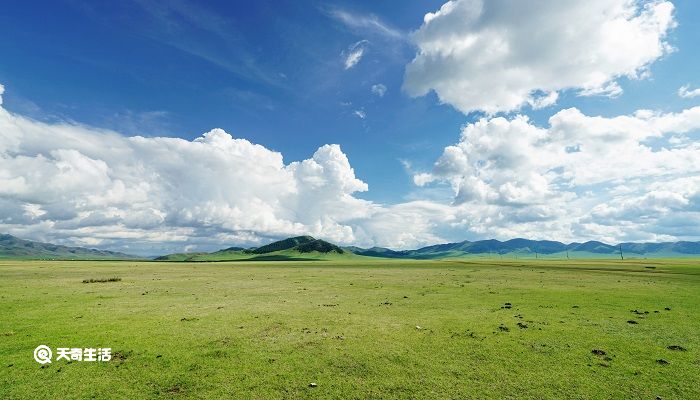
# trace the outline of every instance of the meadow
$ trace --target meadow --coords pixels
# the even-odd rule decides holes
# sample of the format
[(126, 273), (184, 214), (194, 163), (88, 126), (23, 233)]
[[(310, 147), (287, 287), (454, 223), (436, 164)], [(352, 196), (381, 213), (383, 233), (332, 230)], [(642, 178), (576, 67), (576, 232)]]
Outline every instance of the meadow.
[[(386, 399), (503, 398), (562, 399), (700, 399), (700, 261), (691, 259), (667, 260), (469, 260), (418, 261), (357, 258), (331, 261), (190, 263), (130, 261), (0, 261), (0, 399), (53, 398), (218, 398), (275, 399), (289, 398)], [(108, 362), (68, 362), (62, 359), (42, 366), (33, 360), (33, 349), (41, 344), (51, 347), (111, 347), (114, 357)]]

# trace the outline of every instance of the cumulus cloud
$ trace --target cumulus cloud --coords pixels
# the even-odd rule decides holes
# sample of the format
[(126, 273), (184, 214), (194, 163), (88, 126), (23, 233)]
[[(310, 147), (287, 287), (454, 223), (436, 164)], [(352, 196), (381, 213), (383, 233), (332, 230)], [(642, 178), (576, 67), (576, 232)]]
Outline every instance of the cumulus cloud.
[[(460, 143), (446, 147), (431, 171), (414, 175), (414, 182), (421, 186), (436, 181), (449, 183), (454, 191), (455, 207), (481, 211), (481, 221), (491, 224), (481, 228), (495, 234), (508, 232), (516, 234), (523, 229), (541, 233), (549, 223), (550, 237), (578, 239), (596, 237), (613, 241), (621, 239), (635, 240), (693, 236), (691, 232), (680, 227), (676, 232), (658, 228), (661, 221), (682, 213), (698, 218), (697, 199), (700, 193), (700, 145), (696, 139), (674, 144), (670, 141), (679, 134), (697, 135), (700, 125), (700, 106), (677, 113), (663, 113), (641, 110), (631, 115), (612, 117), (587, 116), (574, 108), (562, 110), (551, 117), (547, 127), (536, 126), (525, 116), (484, 118), (463, 127)], [(478, 229), (476, 221), (470, 221), (471, 229)]]
[(346, 70), (350, 69), (357, 65), (362, 58), (365, 53), (366, 48), (369, 43), (367, 40), (361, 40), (349, 46), (347, 50), (340, 54), (344, 57), (344, 65)]
[(361, 119), (365, 119), (366, 117), (366, 115), (365, 111), (361, 110), (356, 110), (352, 113), (356, 116)]
[[(357, 176), (339, 145), (323, 145), (309, 159), (286, 163), (281, 153), (233, 136), (221, 129), (214, 129), (191, 141), (169, 137), (127, 137), (117, 133), (69, 122), (40, 122), (9, 112), (0, 106), (0, 230), (23, 237), (60, 243), (105, 247), (140, 253), (155, 254), (170, 250), (213, 248), (235, 244), (254, 245), (271, 239), (292, 235), (310, 234), (343, 244), (373, 245), (422, 244), (435, 237), (426, 224), (379, 235), (373, 228), (375, 218), (389, 218), (390, 208), (354, 196), (369, 189)], [(411, 207), (407, 205), (402, 213), (408, 217)]]
[(463, 112), (482, 111), (490, 114), (516, 110), (527, 104), (539, 109), (555, 103), (559, 90), (574, 89), (581, 95), (619, 95), (622, 90), (617, 80), (621, 77), (636, 79), (649, 75), (649, 65), (673, 49), (666, 39), (668, 32), (677, 25), (673, 16), (674, 6), (667, 1), (594, 0), (585, 2), (557, 1), (522, 2), (505, 0), (453, 0), (445, 3), (437, 12), (425, 14), (423, 25), (411, 35), (419, 51), (405, 71), (404, 90), (412, 96), (422, 96), (433, 90), (442, 102), (449, 104)]
[(346, 245), (410, 248), (441, 242), (470, 239), (523, 237), (560, 240), (700, 240), (700, 136), (700, 106), (675, 113), (662, 113), (646, 110), (615, 117), (588, 116), (575, 109), (563, 110), (551, 117), (547, 126), (537, 126), (524, 116), (484, 118), (463, 128), (461, 141), (446, 148), (431, 170), (414, 176), (415, 183), (425, 186), (446, 182), (455, 192), (452, 204), (425, 199), (386, 205), (358, 198), (358, 194), (370, 188), (356, 175), (347, 156), (337, 144), (320, 146), (308, 159), (286, 163), (282, 154), (215, 128), (192, 141), (169, 137), (132, 137), (71, 122), (39, 122), (0, 108), (0, 231), (31, 239), (113, 249), (142, 254), (159, 254), (171, 251), (214, 249), (232, 245), (255, 245), (290, 235), (309, 234)]
[(689, 85), (685, 85), (681, 87), (680, 87), (678, 91), (678, 95), (683, 98), (693, 98), (699, 96), (700, 96), (700, 88), (692, 89), (690, 89)]
[(380, 97), (382, 97), (386, 94), (387, 90), (386, 86), (380, 83), (372, 85), (371, 90), (372, 93)]

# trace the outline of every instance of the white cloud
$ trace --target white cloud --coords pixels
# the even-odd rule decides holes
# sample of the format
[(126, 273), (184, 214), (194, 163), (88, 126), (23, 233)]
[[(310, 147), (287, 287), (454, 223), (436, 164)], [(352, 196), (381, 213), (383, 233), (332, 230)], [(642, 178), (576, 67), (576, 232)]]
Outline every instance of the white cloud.
[(346, 70), (352, 68), (359, 63), (363, 56), (365, 52), (367, 46), (369, 42), (366, 40), (361, 40), (349, 46), (348, 49), (341, 54), (344, 58), (344, 65)]
[[(531, 232), (551, 238), (596, 238), (610, 241), (686, 237), (698, 235), (680, 225), (676, 231), (660, 227), (660, 222), (681, 214), (700, 219), (700, 178), (700, 143), (696, 140), (700, 127), (700, 106), (677, 113), (657, 113), (642, 109), (634, 114), (608, 118), (585, 115), (575, 108), (563, 110), (552, 116), (547, 127), (536, 126), (525, 116), (485, 118), (464, 127), (458, 144), (446, 147), (431, 171), (414, 175), (414, 181), (419, 187), (437, 181), (449, 183), (454, 191), (454, 207), (480, 212), (478, 219), (468, 222), (469, 228), (500, 236)], [(672, 139), (678, 134), (695, 135), (696, 139), (673, 144)], [(518, 223), (530, 219), (528, 224)]]
[(390, 26), (375, 15), (365, 15), (357, 14), (337, 8), (335, 8), (328, 11), (328, 14), (335, 19), (341, 22), (348, 27), (360, 33), (373, 33), (392, 39), (399, 39), (404, 36), (400, 31)]
[(355, 115), (359, 118), (361, 119), (365, 119), (366, 117), (366, 113), (362, 110), (356, 110), (352, 113)]
[[(485, 118), (464, 127), (459, 143), (447, 147), (431, 171), (413, 176), (418, 185), (447, 181), (454, 191), (453, 205), (420, 199), (420, 190), (433, 191), (441, 188), (416, 189), (411, 201), (386, 206), (358, 198), (356, 194), (370, 189), (356, 174), (339, 145), (322, 145), (309, 159), (286, 163), (281, 154), (214, 128), (193, 141), (168, 137), (127, 137), (116, 133), (70, 122), (40, 122), (0, 109), (0, 231), (31, 239), (115, 249), (143, 254), (157, 254), (170, 251), (214, 249), (232, 245), (253, 245), (289, 235), (309, 234), (342, 244), (410, 248), (440, 242), (470, 239), (523, 237), (560, 240), (700, 240), (700, 142), (700, 107), (666, 114), (644, 110), (614, 118), (586, 116), (576, 109), (563, 110), (551, 117), (547, 127), (536, 126), (524, 116)], [(686, 139), (671, 143), (680, 134)]]
[[(425, 223), (392, 231), (387, 228), (379, 234), (376, 219), (394, 219), (392, 208), (354, 197), (356, 193), (368, 190), (368, 185), (356, 177), (347, 157), (338, 145), (323, 145), (307, 160), (285, 163), (281, 154), (243, 139), (235, 138), (221, 129), (213, 129), (192, 141), (168, 137), (123, 136), (117, 133), (69, 122), (43, 123), (12, 113), (0, 107), (0, 231), (38, 240), (103, 247), (148, 254), (182, 250), (186, 246), (191, 249), (216, 248), (236, 244), (257, 244), (270, 239), (292, 235), (309, 234), (343, 244), (398, 246), (402, 244), (424, 244), (436, 237)], [(402, 205), (402, 215), (417, 221), (427, 219), (408, 205)]]
[(372, 93), (380, 97), (382, 97), (386, 94), (387, 90), (386, 86), (380, 83), (372, 85), (371, 90)]
[(623, 91), (616, 80), (621, 77), (636, 79), (647, 76), (649, 65), (672, 50), (666, 39), (668, 32), (676, 25), (673, 15), (674, 6), (668, 1), (593, 0), (584, 2), (558, 1), (521, 2), (505, 0), (456, 0), (445, 3), (437, 12), (425, 14), (423, 26), (411, 35), (418, 48), (417, 57), (406, 67), (404, 89), (411, 96), (423, 96), (433, 89), (442, 102), (449, 104), (463, 112), (482, 111), (490, 114), (516, 110), (529, 103), (535, 109), (553, 104), (559, 90), (576, 89), (580, 95), (618, 95)]
[(692, 89), (690, 89), (689, 85), (685, 85), (681, 87), (680, 87), (678, 91), (678, 95), (683, 98), (693, 98), (699, 96), (700, 96), (700, 88)]

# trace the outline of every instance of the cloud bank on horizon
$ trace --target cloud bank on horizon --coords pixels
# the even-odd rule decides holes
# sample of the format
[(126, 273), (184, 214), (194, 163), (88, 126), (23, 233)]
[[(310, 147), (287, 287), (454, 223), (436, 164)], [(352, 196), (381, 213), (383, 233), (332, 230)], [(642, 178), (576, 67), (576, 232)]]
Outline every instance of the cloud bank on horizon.
[[(422, 210), (441, 207), (418, 202), (385, 207), (354, 197), (354, 193), (368, 190), (367, 185), (357, 178), (346, 156), (338, 145), (323, 145), (307, 160), (285, 164), (281, 154), (243, 139), (236, 139), (221, 129), (214, 129), (192, 141), (166, 137), (126, 137), (118, 133), (67, 122), (49, 123), (35, 121), (0, 108), (0, 230), (21, 236), (73, 242), (88, 246), (109, 245), (116, 248), (128, 246), (138, 252), (140, 243), (203, 245), (229, 243), (258, 243), (264, 238), (310, 234), (345, 244), (409, 246), (439, 239), (428, 229), (435, 216)], [(406, 231), (403, 223), (410, 223), (414, 229)]]
[[(610, 242), (633, 241), (700, 240), (700, 105), (675, 112), (646, 110), (610, 117), (587, 115), (575, 107), (553, 111), (546, 125), (537, 125), (521, 109), (553, 107), (564, 90), (582, 95), (620, 96), (619, 79), (646, 79), (650, 65), (674, 50), (666, 38), (676, 25), (671, 2), (596, 1), (588, 2), (539, 2), (534, 5), (499, 1), (455, 0), (426, 15), (422, 26), (411, 35), (418, 51), (405, 70), (404, 91), (414, 97), (434, 91), (440, 100), (467, 114), (481, 112), (481, 118), (464, 126), (456, 144), (447, 146), (431, 170), (413, 174), (416, 187), (448, 185), (454, 193), (451, 203), (425, 199), (386, 204), (361, 199), (361, 193), (370, 190), (339, 145), (327, 143), (303, 161), (286, 162), (282, 154), (215, 128), (192, 141), (170, 137), (130, 136), (73, 122), (43, 122), (3, 109), (0, 85), (0, 231), (40, 240), (109, 248), (145, 254), (235, 244), (252, 245), (283, 236), (309, 234), (345, 245), (407, 248), (470, 237), (507, 239), (517, 237), (566, 241), (599, 240)], [(345, 70), (355, 67), (362, 58), (368, 42), (360, 40), (342, 53)], [(385, 95), (387, 86), (376, 84), (370, 89), (378, 98)], [(375, 16), (356, 26), (384, 27)]]

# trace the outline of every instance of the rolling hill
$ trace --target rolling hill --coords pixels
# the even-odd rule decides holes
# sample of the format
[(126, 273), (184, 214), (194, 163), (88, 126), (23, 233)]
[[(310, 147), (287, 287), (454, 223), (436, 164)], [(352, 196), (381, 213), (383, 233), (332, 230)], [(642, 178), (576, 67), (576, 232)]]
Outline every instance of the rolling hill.
[[(564, 259), (569, 258), (619, 258), (621, 249), (624, 258), (675, 258), (700, 257), (700, 242), (681, 241), (677, 242), (647, 243), (635, 243), (629, 242), (611, 245), (596, 241), (578, 242), (567, 244), (555, 241), (540, 241), (518, 238), (505, 241), (494, 240), (468, 241), (432, 245), (412, 250), (394, 250), (381, 247), (363, 248), (352, 246), (342, 248), (332, 243), (309, 236), (298, 236), (276, 241), (256, 248), (229, 247), (213, 252), (179, 253), (166, 255), (154, 258), (158, 261), (263, 261), (289, 260), (294, 261), (348, 259), (360, 256), (380, 258), (412, 259), (471, 258), (479, 257)], [(19, 239), (11, 235), (0, 234), (0, 259), (108, 260), (135, 259), (140, 257), (118, 252), (78, 247), (72, 247)]]
[(413, 250), (394, 250), (381, 247), (363, 248), (352, 246), (342, 248), (326, 241), (307, 236), (299, 236), (276, 241), (258, 248), (246, 249), (233, 247), (210, 253), (186, 253), (166, 255), (155, 259), (163, 261), (184, 261), (283, 260), (317, 260), (343, 258), (358, 256), (381, 258), (410, 259), (471, 258), (477, 257), (567, 259), (565, 258), (620, 258), (620, 247), (625, 258), (657, 258), (696, 257), (700, 256), (700, 242), (634, 243), (624, 243), (611, 245), (596, 241), (566, 244), (556, 241), (538, 241), (519, 238), (503, 241), (496, 240), (468, 241), (433, 245)]
[(623, 243), (611, 245), (596, 241), (591, 241), (580, 243), (576, 242), (568, 244), (555, 241), (538, 241), (519, 238), (503, 241), (496, 240), (468, 241), (433, 245), (413, 250), (395, 251), (387, 248), (375, 247), (367, 249), (351, 248), (355, 254), (374, 257), (413, 259), (429, 259), (463, 257), (509, 257), (544, 258), (619, 258), (621, 250), (624, 257), (637, 258), (696, 257), (700, 255), (700, 242), (631, 243)]
[(254, 261), (300, 261), (321, 260), (354, 257), (354, 253), (346, 251), (332, 243), (309, 236), (298, 236), (276, 241), (258, 248), (246, 249), (238, 247), (233, 247), (209, 253), (181, 253), (168, 255), (156, 258), (157, 261), (235, 261), (239, 260)]
[(138, 259), (138, 257), (124, 253), (78, 247), (71, 247), (27, 240), (20, 239), (8, 234), (0, 234), (0, 258), (27, 259), (77, 260), (93, 260), (102, 259), (106, 260), (129, 259)]

